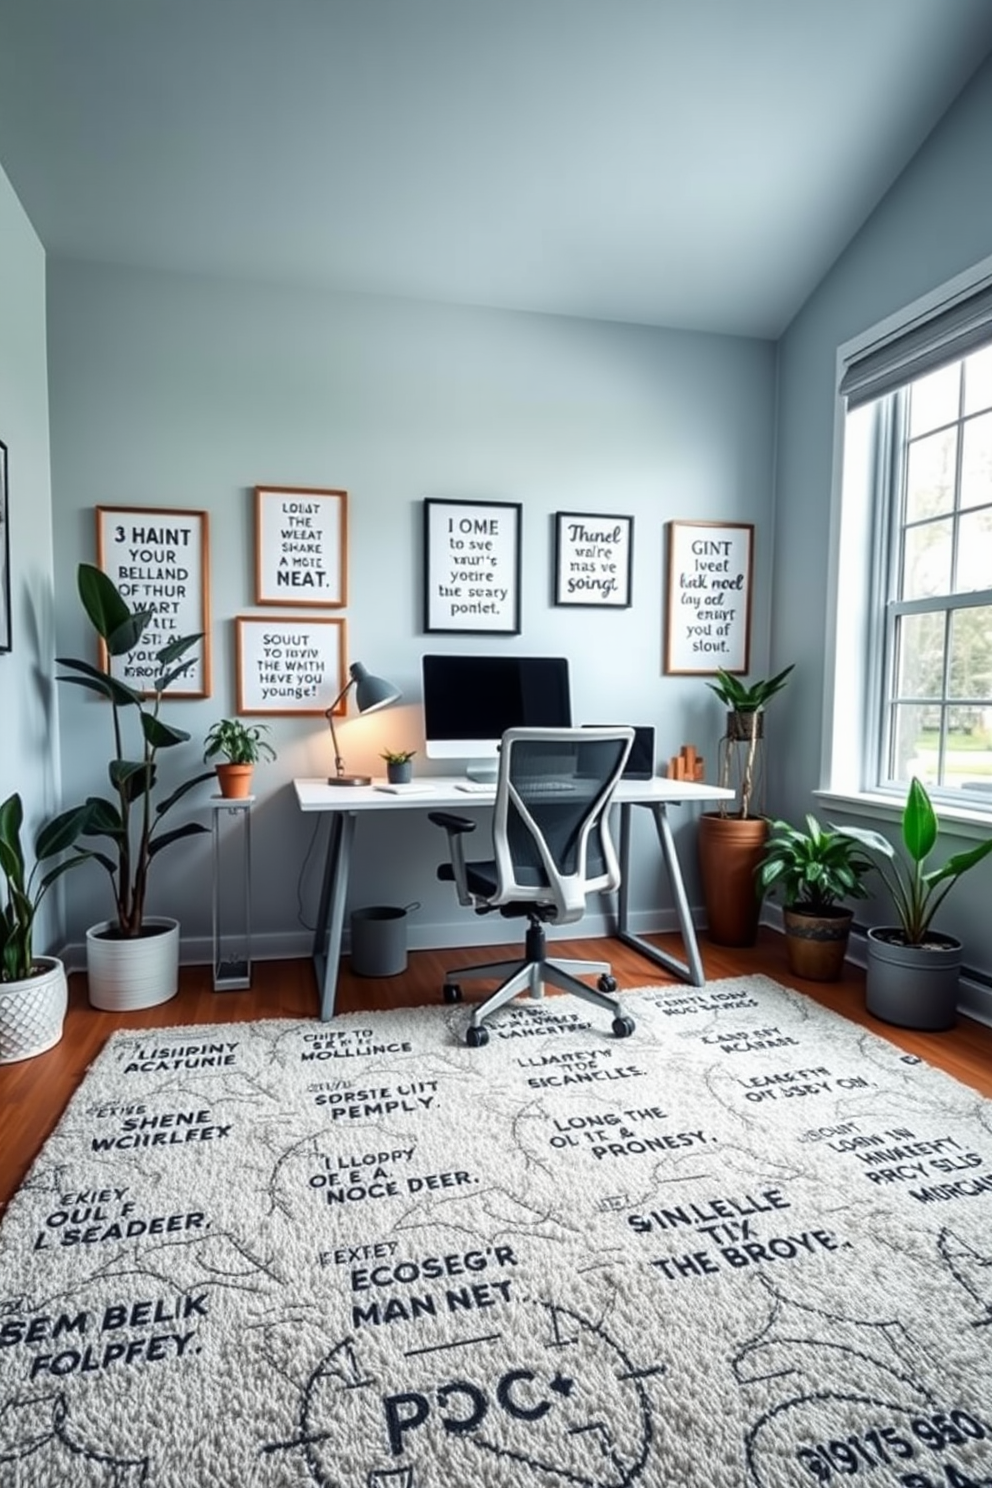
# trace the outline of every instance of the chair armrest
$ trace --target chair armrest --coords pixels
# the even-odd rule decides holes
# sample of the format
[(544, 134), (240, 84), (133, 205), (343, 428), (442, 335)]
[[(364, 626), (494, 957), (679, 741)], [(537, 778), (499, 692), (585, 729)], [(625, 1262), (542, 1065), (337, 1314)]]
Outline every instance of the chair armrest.
[(446, 812), (428, 812), (428, 819), (434, 824), (439, 826), (452, 833), (461, 833), (474, 831), (477, 826), (477, 822), (471, 819)]
[(428, 819), (434, 824), (443, 828), (447, 833), (450, 868), (446, 865), (438, 870), (438, 877), (446, 880), (452, 877), (455, 884), (458, 901), (463, 906), (474, 907), (476, 901), (468, 886), (463, 837), (476, 829), (477, 824), (474, 820), (447, 812), (428, 812)]

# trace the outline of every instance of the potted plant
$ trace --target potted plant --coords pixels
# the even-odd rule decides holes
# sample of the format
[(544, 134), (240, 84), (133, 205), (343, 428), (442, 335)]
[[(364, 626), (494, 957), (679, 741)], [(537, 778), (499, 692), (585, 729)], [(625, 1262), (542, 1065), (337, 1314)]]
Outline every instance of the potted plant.
[(787, 958), (793, 974), (817, 981), (837, 980), (842, 970), (854, 913), (839, 901), (869, 897), (861, 880), (874, 866), (858, 844), (839, 830), (822, 826), (813, 814), (806, 814), (806, 831), (783, 820), (772, 820), (757, 877), (758, 892), (782, 896)]
[(707, 684), (727, 707), (726, 730), (720, 745), (719, 785), (735, 790), (734, 802), (723, 801), (717, 810), (701, 813), (698, 826), (698, 850), (708, 936), (718, 944), (747, 947), (755, 942), (761, 901), (755, 892), (755, 876), (767, 837), (768, 824), (762, 813), (755, 814), (755, 801), (760, 792), (760, 768), (759, 747), (763, 739), (765, 706), (785, 685), (793, 668), (792, 664), (770, 678), (748, 683), (720, 668), (715, 681)]
[(416, 752), (415, 750), (399, 751), (382, 751), (381, 757), (387, 762), (387, 778), (390, 783), (398, 784), (407, 783), (412, 779), (412, 759)]
[(216, 764), (215, 768), (221, 795), (227, 798), (244, 798), (249, 796), (254, 767), (263, 757), (273, 761), (277, 758), (276, 751), (261, 735), (269, 730), (266, 724), (245, 725), (238, 719), (222, 719), (212, 725), (205, 738), (204, 763), (222, 754), (225, 762)]
[(902, 841), (906, 859), (901, 860), (887, 838), (871, 829), (852, 827), (838, 829), (872, 853), (875, 866), (891, 897), (898, 924), (868, 929), (866, 1000), (867, 1010), (884, 1021), (915, 1029), (937, 1031), (950, 1028), (955, 1021), (963, 944), (957, 938), (934, 930), (931, 922), (950, 891), (963, 874), (992, 852), (992, 838), (949, 858), (938, 868), (925, 867), (939, 835), (939, 822), (925, 787), (913, 776), (902, 814)]
[(73, 846), (78, 835), (74, 812), (65, 813), (41, 829), (36, 840), (34, 867), (27, 874), (21, 840), (23, 809), (20, 796), (16, 792), (0, 805), (0, 877), (5, 887), (5, 901), (0, 912), (0, 1064), (15, 1062), (43, 1053), (60, 1041), (67, 1004), (67, 985), (63, 964), (59, 959), (35, 954), (33, 947), (34, 922), (43, 898), (61, 875), (85, 860), (86, 854), (78, 853), (41, 874), (42, 864)]
[[(146, 916), (146, 899), (150, 867), (160, 852), (180, 839), (208, 831), (204, 825), (191, 822), (164, 832), (164, 818), (195, 786), (214, 777), (212, 772), (200, 773), (174, 788), (165, 799), (156, 800), (159, 752), (186, 744), (191, 736), (161, 719), (161, 703), (168, 686), (188, 671), (193, 659), (182, 660), (200, 639), (200, 635), (180, 636), (156, 653), (157, 671), (147, 692), (141, 693), (111, 673), (112, 658), (124, 657), (138, 646), (153, 611), (131, 610), (109, 576), (96, 566), (79, 564), (76, 585), (86, 615), (102, 645), (102, 666), (61, 656), (57, 663), (70, 671), (57, 679), (82, 687), (108, 701), (113, 745), (107, 768), (110, 796), (92, 796), (66, 816), (67, 830), (107, 840), (108, 850), (88, 854), (108, 872), (115, 901), (115, 917), (87, 931), (87, 961), (90, 1002), (109, 1011), (153, 1006), (170, 999), (178, 989), (178, 921)], [(125, 723), (133, 720), (136, 745), (125, 744)]]

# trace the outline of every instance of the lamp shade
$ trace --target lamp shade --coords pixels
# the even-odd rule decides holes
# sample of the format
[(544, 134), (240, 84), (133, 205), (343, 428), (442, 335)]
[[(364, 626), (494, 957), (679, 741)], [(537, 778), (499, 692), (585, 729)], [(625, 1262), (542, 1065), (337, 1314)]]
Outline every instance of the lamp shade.
[(349, 669), (351, 678), (355, 685), (355, 700), (358, 711), (363, 714), (388, 705), (400, 699), (402, 695), (400, 690), (391, 683), (369, 673), (362, 663), (354, 662)]

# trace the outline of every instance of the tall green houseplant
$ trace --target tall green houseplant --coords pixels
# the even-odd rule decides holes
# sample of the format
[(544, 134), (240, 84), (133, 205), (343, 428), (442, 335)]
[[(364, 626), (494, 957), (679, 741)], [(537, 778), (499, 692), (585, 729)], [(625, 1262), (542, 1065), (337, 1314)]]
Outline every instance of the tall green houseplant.
[[(748, 685), (732, 673), (718, 668), (716, 681), (707, 684), (728, 709), (726, 746), (721, 753), (719, 786), (726, 788), (731, 785), (732, 744), (744, 742), (746, 747), (739, 794), (739, 817), (747, 820), (752, 814), (751, 808), (755, 785), (755, 772), (758, 740), (761, 736), (761, 716), (767, 703), (784, 687), (794, 667), (793, 663), (771, 678), (756, 681)], [(727, 815), (727, 809), (722, 805), (720, 814)]]
[[(159, 753), (189, 742), (190, 734), (165, 722), (161, 715), (162, 699), (168, 688), (189, 670), (194, 660), (188, 653), (203, 638), (198, 634), (178, 637), (156, 653), (157, 672), (146, 695), (111, 674), (112, 659), (125, 656), (137, 647), (154, 611), (150, 609), (132, 611), (109, 576), (96, 566), (80, 563), (77, 576), (78, 592), (85, 614), (103, 647), (104, 665), (66, 657), (57, 658), (58, 666), (69, 669), (57, 679), (87, 689), (109, 702), (113, 747), (106, 771), (111, 794), (90, 796), (69, 819), (83, 836), (106, 839), (108, 850), (90, 854), (109, 873), (116, 907), (116, 934), (125, 940), (142, 936), (150, 866), (160, 852), (177, 841), (209, 830), (203, 825), (191, 822), (167, 831), (162, 828), (167, 813), (198, 784), (214, 778), (213, 772), (200, 773), (182, 783), (163, 800), (155, 801)], [(127, 720), (133, 721), (136, 747), (125, 741)]]
[(754, 797), (760, 786), (757, 749), (762, 730), (764, 707), (784, 686), (793, 669), (792, 664), (770, 678), (747, 683), (721, 668), (707, 685), (728, 708), (725, 736), (721, 741), (718, 784), (725, 789), (734, 789), (734, 796), (720, 801), (718, 809), (699, 814), (697, 842), (708, 937), (719, 944), (743, 947), (755, 943), (761, 901), (755, 889), (755, 877), (767, 837), (767, 821), (754, 811)]

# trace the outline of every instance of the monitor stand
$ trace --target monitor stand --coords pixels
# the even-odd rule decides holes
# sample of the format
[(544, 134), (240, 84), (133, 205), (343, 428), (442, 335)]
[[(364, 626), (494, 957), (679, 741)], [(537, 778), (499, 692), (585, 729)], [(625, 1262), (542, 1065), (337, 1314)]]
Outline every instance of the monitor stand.
[(465, 773), (468, 780), (479, 783), (496, 785), (498, 777), (498, 761), (481, 761), (467, 764)]

